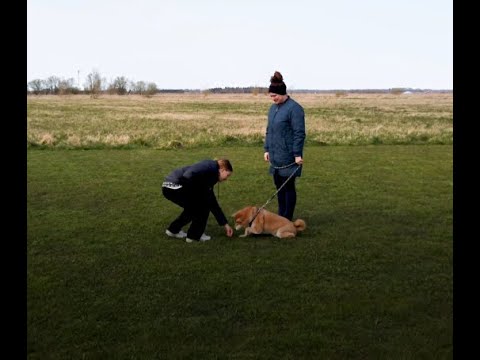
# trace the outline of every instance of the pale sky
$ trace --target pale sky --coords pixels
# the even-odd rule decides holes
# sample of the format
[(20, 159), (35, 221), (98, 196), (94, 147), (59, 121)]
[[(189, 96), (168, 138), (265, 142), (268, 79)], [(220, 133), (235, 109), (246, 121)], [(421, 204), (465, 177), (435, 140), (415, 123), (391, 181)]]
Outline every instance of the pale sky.
[(119, 76), (135, 81), (155, 82), (159, 89), (206, 89), (214, 87), (227, 87), (268, 86), (270, 78), (276, 70), (282, 72), (287, 89), (385, 89), (392, 88), (453, 89), (453, 0), (235, 0), (27, 0), (27, 81), (55, 76), (65, 79), (73, 78), (82, 88), (88, 74), (95, 70), (109, 82)]

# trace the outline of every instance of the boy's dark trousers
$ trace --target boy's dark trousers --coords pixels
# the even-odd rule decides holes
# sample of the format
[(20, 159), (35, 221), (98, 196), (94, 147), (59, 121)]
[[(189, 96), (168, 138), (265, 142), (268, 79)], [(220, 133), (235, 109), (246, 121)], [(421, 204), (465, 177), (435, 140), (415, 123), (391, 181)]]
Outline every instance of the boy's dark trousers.
[(182, 213), (169, 225), (168, 230), (176, 234), (186, 225), (191, 222), (191, 224), (187, 232), (187, 238), (194, 240), (199, 240), (202, 234), (204, 233), (210, 211), (210, 207), (207, 193), (199, 191), (190, 191), (184, 187), (177, 189), (170, 189), (162, 186), (162, 192), (165, 198), (169, 200), (183, 208)]

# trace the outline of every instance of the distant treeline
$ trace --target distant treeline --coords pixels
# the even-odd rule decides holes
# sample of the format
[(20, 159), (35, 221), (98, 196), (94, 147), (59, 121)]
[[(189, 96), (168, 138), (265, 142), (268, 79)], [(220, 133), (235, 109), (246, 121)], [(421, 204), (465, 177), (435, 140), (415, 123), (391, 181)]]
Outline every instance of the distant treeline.
[[(131, 89), (124, 91), (117, 91), (114, 89), (101, 90), (94, 92), (87, 90), (81, 90), (77, 88), (70, 88), (62, 89), (54, 88), (52, 89), (48, 88), (32, 90), (27, 89), (27, 94), (42, 95), (56, 95), (77, 94), (98, 95), (102, 94), (117, 95), (142, 95), (151, 96), (157, 94), (178, 94), (193, 93), (216, 94), (268, 94), (268, 88), (248, 87), (232, 87), (218, 88), (219, 87), (204, 90), (196, 89), (153, 89), (151, 88), (147, 91), (140, 91)], [(403, 94), (404, 93), (451, 93), (452, 90), (413, 89), (409, 88), (390, 88), (388, 89), (350, 89), (346, 90), (340, 89), (329, 89), (325, 90), (313, 89), (289, 89), (288, 93), (324, 94), (335, 94), (338, 96), (356, 93), (372, 94), (377, 93)]]
[[(407, 92), (416, 93), (428, 92), (443, 93), (449, 93), (453, 90), (438, 90), (424, 89), (402, 88), (390, 88), (388, 89), (331, 89), (327, 90), (309, 89), (288, 89), (288, 93), (333, 93), (337, 94), (358, 93), (403, 93)], [(268, 93), (268, 88), (264, 87), (226, 87), (222, 88), (214, 88), (206, 90), (211, 93), (264, 93)], [(198, 90), (183, 90), (186, 91), (200, 91)], [(165, 92), (169, 92), (171, 90), (162, 90)]]
[[(193, 89), (159, 89), (155, 83), (142, 81), (132, 81), (123, 76), (117, 77), (108, 83), (96, 70), (87, 75), (82, 90), (80, 87), (80, 78), (76, 82), (74, 78), (65, 79), (55, 76), (51, 76), (46, 79), (36, 79), (27, 83), (27, 94), (42, 95), (51, 95), (86, 94), (95, 97), (101, 94), (119, 95), (140, 94), (138, 95), (151, 96), (160, 93), (189, 93), (236, 94), (264, 94), (268, 93), (268, 88), (255, 86), (245, 87), (216, 87), (205, 90)], [(407, 92), (413, 93), (422, 92), (436, 92), (445, 93), (452, 92), (452, 90), (439, 90), (423, 89), (401, 88), (392, 88), (388, 89), (332, 89), (328, 90), (308, 89), (288, 89), (289, 93), (333, 93), (339, 96), (345, 95), (348, 93), (388, 93), (399, 94)]]

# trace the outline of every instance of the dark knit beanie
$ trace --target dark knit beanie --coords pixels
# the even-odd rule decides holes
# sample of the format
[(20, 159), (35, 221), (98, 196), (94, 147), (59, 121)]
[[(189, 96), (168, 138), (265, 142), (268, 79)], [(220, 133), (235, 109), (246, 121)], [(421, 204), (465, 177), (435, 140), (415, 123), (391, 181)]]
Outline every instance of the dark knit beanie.
[(286, 95), (286, 85), (283, 81), (283, 77), (280, 72), (276, 71), (275, 71), (274, 75), (271, 77), (270, 81), (271, 83), (269, 87), (269, 92), (281, 95)]

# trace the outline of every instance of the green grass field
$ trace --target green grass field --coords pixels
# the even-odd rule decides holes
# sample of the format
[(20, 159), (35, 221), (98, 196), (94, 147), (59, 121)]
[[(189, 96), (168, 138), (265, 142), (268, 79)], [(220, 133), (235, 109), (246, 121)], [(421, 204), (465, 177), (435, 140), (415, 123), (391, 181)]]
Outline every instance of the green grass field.
[[(206, 232), (214, 239), (204, 244), (190, 244), (164, 236), (164, 229), (180, 210), (161, 196), (162, 179), (172, 168), (207, 158), (226, 156), (233, 161), (234, 176), (214, 189), (227, 216), (245, 205), (261, 205), (276, 191), (263, 159), (263, 148), (254, 142), (248, 146), (215, 146), (215, 140), (210, 146), (173, 150), (157, 149), (155, 144), (128, 150), (103, 149), (63, 150), (53, 140), (36, 146), (32, 140), (28, 150), (27, 231), (27, 359), (452, 359), (452, 212), (453, 202), (452, 145), (430, 145), (433, 134), (421, 145), (319, 146), (307, 145), (303, 173), (297, 184), (298, 201), (295, 216), (306, 220), (307, 230), (294, 240), (281, 240), (266, 235), (253, 238), (227, 238), (211, 216)], [(39, 127), (44, 126), (51, 139), (75, 139), (80, 142), (95, 131), (78, 119), (87, 116), (79, 111), (52, 117), (58, 121), (47, 126), (48, 115), (41, 119), (29, 114), (29, 139), (41, 139)], [(447, 125), (443, 134), (450, 134), (451, 110), (444, 110)], [(85, 129), (76, 133), (63, 128), (77, 119), (74, 129)], [(276, 201), (272, 201), (267, 209), (276, 211)], [(398, 134), (407, 134), (409, 129), (400, 127)], [(115, 132), (106, 128), (97, 139), (104, 135)], [(409, 117), (415, 111), (407, 105)]]

